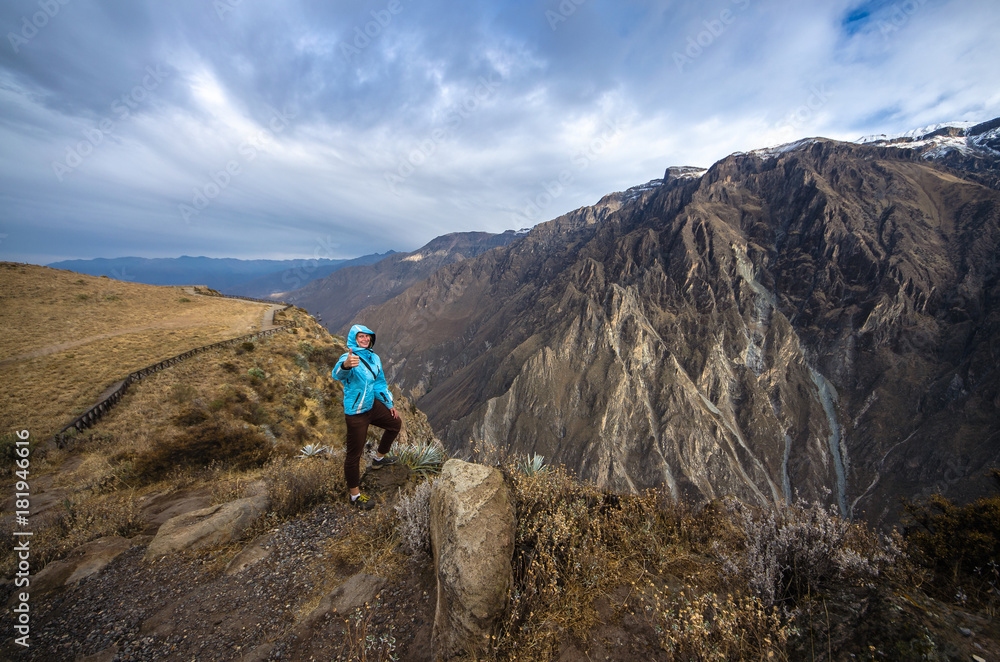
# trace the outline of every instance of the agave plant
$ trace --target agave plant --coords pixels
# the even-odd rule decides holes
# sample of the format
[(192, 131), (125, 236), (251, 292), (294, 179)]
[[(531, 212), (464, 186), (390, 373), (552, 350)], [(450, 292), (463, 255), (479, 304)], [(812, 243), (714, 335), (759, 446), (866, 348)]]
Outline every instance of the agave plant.
[(550, 467), (544, 463), (544, 457), (536, 453), (531, 458), (527, 458), (518, 464), (518, 469), (527, 476), (548, 473), (550, 469)]
[(330, 449), (326, 446), (318, 444), (308, 444), (301, 449), (299, 458), (319, 456), (325, 453), (328, 453)]
[(443, 464), (445, 460), (445, 454), (443, 448), (432, 443), (424, 443), (420, 444), (405, 444), (395, 447), (395, 454), (399, 462), (415, 472), (423, 475), (440, 473)]

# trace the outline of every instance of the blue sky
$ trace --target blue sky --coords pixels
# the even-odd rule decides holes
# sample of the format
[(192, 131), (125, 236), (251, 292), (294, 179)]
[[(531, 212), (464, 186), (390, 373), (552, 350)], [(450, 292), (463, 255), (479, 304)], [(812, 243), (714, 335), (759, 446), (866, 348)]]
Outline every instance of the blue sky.
[(669, 165), (709, 165), (728, 154), (817, 135), (846, 140), (951, 120), (980, 121), (1000, 116), (1000, 6), (992, 0), (927, 0), (807, 3), (754, 0), (683, 2), (572, 0), (449, 3), (411, 0), (296, 1), (200, 0), (8, 0), (0, 11), (0, 259), (41, 263), (70, 258), (201, 255), (244, 258), (349, 257), (392, 249), (406, 252), (446, 232), (524, 228), (596, 201), (604, 194), (658, 178)]

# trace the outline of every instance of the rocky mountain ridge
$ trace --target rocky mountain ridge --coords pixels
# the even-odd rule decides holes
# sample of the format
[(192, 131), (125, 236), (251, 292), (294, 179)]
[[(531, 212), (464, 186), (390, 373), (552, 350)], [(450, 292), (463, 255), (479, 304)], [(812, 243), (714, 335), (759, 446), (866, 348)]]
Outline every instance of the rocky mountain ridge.
[(319, 315), (328, 329), (335, 333), (344, 331), (353, 321), (357, 312), (363, 308), (383, 303), (444, 266), (477, 256), (493, 248), (506, 245), (523, 235), (523, 231), (509, 231), (499, 234), (480, 232), (453, 233), (438, 237), (419, 249), (408, 253), (396, 253), (373, 264), (347, 267), (284, 295), (284, 299), (297, 304)]
[(987, 136), (995, 126), (972, 136), (987, 148), (954, 157), (877, 143), (855, 144), (815, 138), (775, 149), (731, 155), (704, 172), (675, 173), (542, 224), (507, 247), (439, 270), (388, 303), (366, 312), (366, 322), (378, 330), (391, 377), (413, 394), (451, 450), (459, 453), (474, 439), (517, 452), (538, 453), (599, 484), (628, 491), (665, 483), (676, 494), (708, 499), (731, 493), (760, 503), (793, 498), (826, 499), (846, 514), (893, 520), (899, 496), (918, 497), (938, 490), (962, 498), (985, 489), (984, 469), (997, 464), (1000, 394), (995, 355), (1000, 339), (996, 261), (1000, 194), (989, 178), (997, 165)]

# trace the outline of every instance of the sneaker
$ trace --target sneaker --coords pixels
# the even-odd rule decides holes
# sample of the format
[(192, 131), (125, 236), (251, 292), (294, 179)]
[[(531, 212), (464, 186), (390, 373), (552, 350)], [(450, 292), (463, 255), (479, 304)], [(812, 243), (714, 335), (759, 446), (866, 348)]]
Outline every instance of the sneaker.
[(365, 494), (361, 494), (355, 499), (349, 497), (348, 501), (350, 506), (363, 510), (369, 510), (373, 508), (375, 504)]
[(371, 465), (372, 470), (376, 470), (382, 468), (382, 467), (396, 464), (397, 460), (394, 456), (386, 455), (380, 460), (377, 458), (373, 458)]

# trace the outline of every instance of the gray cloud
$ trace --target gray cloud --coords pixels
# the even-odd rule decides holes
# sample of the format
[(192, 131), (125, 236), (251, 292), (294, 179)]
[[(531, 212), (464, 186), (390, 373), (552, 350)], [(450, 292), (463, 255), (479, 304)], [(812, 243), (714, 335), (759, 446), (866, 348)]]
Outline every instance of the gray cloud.
[(194, 254), (231, 257), (313, 256), (319, 245), (329, 258), (415, 248), (438, 234), (460, 230), (502, 231), (541, 221), (660, 175), (667, 165), (709, 165), (726, 154), (812, 135), (846, 138), (949, 120), (981, 120), (1000, 115), (1000, 44), (996, 39), (1000, 7), (986, 0), (840, 1), (806, 6), (788, 1), (722, 0), (713, 3), (586, 0), (444, 3), (385, 0), (334, 2), (16, 0), (0, 6), (0, 142), (1, 258), (39, 262), (65, 258)]

